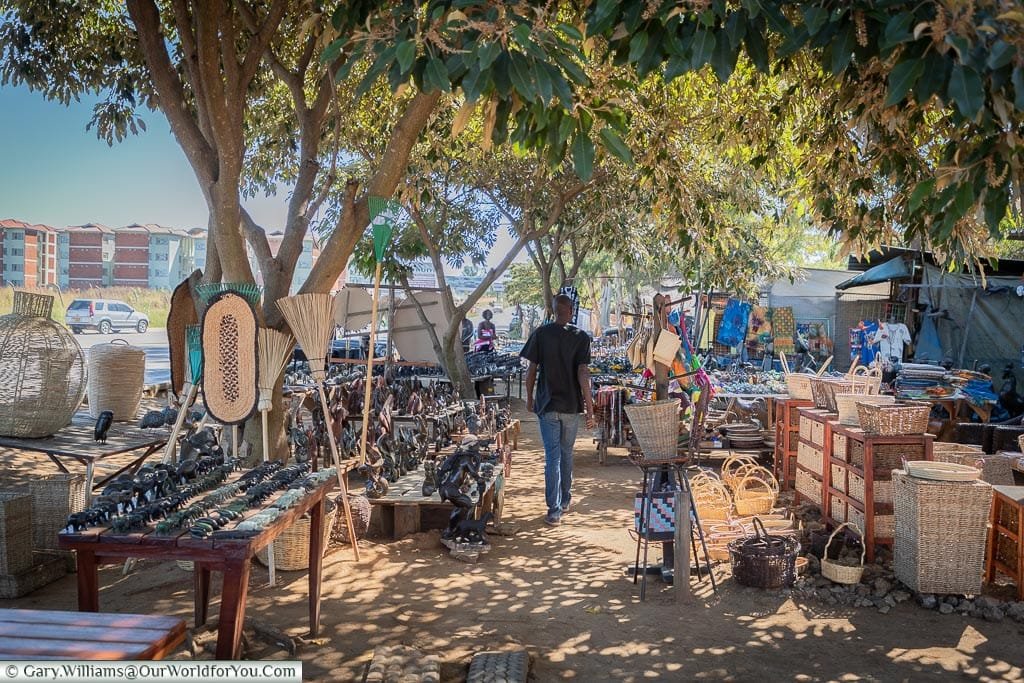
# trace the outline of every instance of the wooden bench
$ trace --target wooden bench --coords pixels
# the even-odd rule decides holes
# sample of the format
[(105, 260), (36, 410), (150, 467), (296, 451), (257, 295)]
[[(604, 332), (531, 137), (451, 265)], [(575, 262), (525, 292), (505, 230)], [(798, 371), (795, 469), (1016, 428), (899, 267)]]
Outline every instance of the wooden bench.
[(184, 620), (175, 617), (132, 614), (112, 614), (21, 609), (0, 609), (0, 660), (80, 659), (87, 660), (158, 660), (170, 653), (184, 641), (186, 626)]

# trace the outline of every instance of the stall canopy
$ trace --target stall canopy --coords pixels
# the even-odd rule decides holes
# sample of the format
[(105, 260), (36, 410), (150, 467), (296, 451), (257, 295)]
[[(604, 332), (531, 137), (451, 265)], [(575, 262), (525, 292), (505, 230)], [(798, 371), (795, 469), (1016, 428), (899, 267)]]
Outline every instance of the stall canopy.
[(910, 278), (913, 274), (913, 266), (907, 257), (899, 257), (880, 263), (857, 275), (836, 285), (836, 290), (846, 290), (853, 287), (857, 287)]

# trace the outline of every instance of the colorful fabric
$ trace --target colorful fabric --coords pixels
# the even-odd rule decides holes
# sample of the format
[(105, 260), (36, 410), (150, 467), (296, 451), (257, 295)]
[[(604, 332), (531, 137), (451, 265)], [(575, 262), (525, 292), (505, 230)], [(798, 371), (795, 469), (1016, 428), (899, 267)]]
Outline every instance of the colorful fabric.
[(716, 314), (714, 310), (708, 310), (704, 327), (702, 331), (698, 346), (701, 349), (705, 349), (711, 346), (714, 334)]
[(752, 305), (735, 299), (730, 299), (727, 304), (717, 336), (716, 341), (726, 346), (733, 347), (741, 344), (744, 339), (751, 311)]
[(776, 352), (782, 351), (787, 353), (792, 352), (795, 347), (794, 339), (796, 332), (796, 323), (792, 307), (777, 307), (770, 310), (774, 339), (774, 343)]
[(746, 337), (747, 344), (751, 346), (762, 345), (766, 344), (772, 341), (772, 324), (769, 318), (768, 309), (761, 306), (753, 306), (750, 311)]
[[(675, 528), (674, 495), (673, 491), (659, 492), (649, 493), (650, 501), (650, 507), (647, 512), (648, 516), (646, 527), (649, 531), (650, 540), (673, 540)], [(644, 500), (642, 492), (636, 492), (634, 502), (634, 528), (640, 535), (644, 534), (645, 529), (641, 527), (641, 517)]]

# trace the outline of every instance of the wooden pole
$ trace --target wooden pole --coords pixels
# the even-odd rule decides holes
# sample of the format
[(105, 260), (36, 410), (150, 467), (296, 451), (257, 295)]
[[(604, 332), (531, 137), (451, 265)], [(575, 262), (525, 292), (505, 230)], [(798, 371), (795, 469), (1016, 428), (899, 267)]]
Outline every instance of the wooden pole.
[[(269, 411), (261, 410), (262, 422), (262, 429), (263, 463), (269, 462), (269, 430), (268, 426), (269, 418)], [(269, 582), (271, 586), (276, 586), (276, 560), (275, 556), (274, 541), (267, 546), (268, 560)]]
[(370, 338), (368, 346), (367, 368), (366, 373), (360, 447), (360, 465), (366, 464), (366, 455), (368, 435), (370, 405), (372, 393), (374, 349), (377, 324), (380, 284), (382, 273), (382, 263), (378, 261), (376, 265), (374, 290), (372, 299), (370, 327)]
[[(347, 486), (341, 467), (337, 444), (334, 437), (333, 424), (322, 380), (317, 382), (318, 390), (320, 398), (334, 466), (335, 466), (341, 492), (342, 506), (348, 529), (348, 536), (353, 549), (355, 560), (360, 562), (360, 555), (351, 513)], [(313, 557), (309, 561), (313, 563)]]
[(184, 402), (180, 404), (177, 418), (166, 445), (165, 453), (162, 462), (165, 463), (172, 463), (174, 459), (175, 450), (177, 438), (182, 428), (186, 414), (193, 402), (196, 396), (198, 388), (198, 383), (191, 385), (186, 393)]
[(690, 584), (690, 540), (692, 533), (690, 512), (690, 498), (687, 491), (680, 490), (674, 493), (674, 512), (675, 516), (674, 563), (673, 584), (676, 601), (685, 603), (693, 600), (692, 590)]
[[(652, 325), (653, 329), (653, 339), (655, 347), (666, 322), (666, 313), (664, 310), (663, 305), (666, 298), (659, 294), (655, 294), (653, 301), (654, 320)], [(663, 400), (668, 398), (668, 377), (669, 367), (655, 360), (655, 400)]]
[(975, 289), (972, 298), (972, 300), (967, 317), (963, 325), (963, 336), (958, 358), (957, 368), (964, 368), (964, 360), (968, 338), (968, 332), (976, 307), (978, 296), (978, 289)]

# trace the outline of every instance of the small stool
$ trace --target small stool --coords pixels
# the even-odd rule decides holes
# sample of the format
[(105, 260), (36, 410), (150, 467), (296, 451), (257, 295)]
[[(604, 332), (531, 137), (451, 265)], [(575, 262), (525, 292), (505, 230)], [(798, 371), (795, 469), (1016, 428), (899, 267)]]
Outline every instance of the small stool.
[(1017, 601), (1024, 601), (1024, 486), (993, 486), (993, 496), (988, 543), (986, 553), (986, 582), (991, 583), (995, 580), (997, 572), (1010, 577), (1017, 586)]

